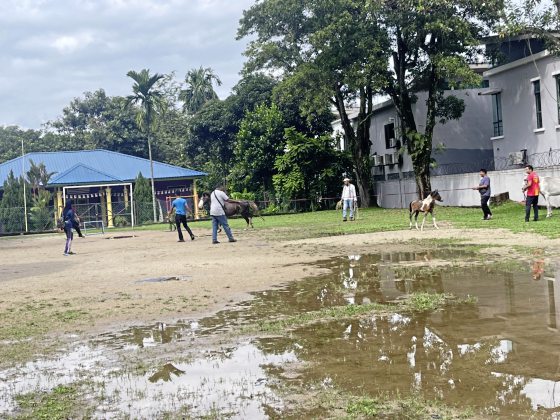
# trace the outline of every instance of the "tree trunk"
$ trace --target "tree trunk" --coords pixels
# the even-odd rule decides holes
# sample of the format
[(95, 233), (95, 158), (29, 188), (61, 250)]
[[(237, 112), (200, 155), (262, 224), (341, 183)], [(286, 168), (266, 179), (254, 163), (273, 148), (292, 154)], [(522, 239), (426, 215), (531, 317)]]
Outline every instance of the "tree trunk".
[(369, 207), (371, 203), (372, 177), (370, 158), (370, 149), (371, 145), (369, 133), (369, 127), (371, 116), (372, 98), (371, 89), (361, 89), (360, 96), (360, 111), (357, 118), (358, 122), (357, 129), (355, 130), (346, 112), (343, 96), (341, 90), (341, 84), (335, 87), (335, 103), (341, 120), (341, 124), (344, 131), (344, 136), (345, 142), (349, 145), (356, 173), (356, 182), (360, 199), (360, 203), (362, 207)]

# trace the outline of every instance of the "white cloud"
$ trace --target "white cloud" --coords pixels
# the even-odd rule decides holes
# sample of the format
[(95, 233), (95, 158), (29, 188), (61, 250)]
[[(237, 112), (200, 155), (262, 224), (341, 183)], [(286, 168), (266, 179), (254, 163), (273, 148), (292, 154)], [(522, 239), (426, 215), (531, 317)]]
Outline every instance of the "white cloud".
[(129, 70), (147, 68), (160, 73), (177, 72), (177, 77), (182, 79), (188, 70), (201, 65), (212, 67), (224, 82), (217, 92), (223, 98), (238, 80), (243, 61), (244, 43), (234, 40), (243, 9), (250, 7), (254, 0), (0, 0), (0, 62), (9, 63), (0, 75), (0, 87), (4, 96), (0, 106), (0, 124), (14, 124), (36, 128), (47, 119), (56, 118), (70, 101), (84, 92), (103, 88), (111, 95), (124, 95), (129, 93), (131, 82), (125, 75)]

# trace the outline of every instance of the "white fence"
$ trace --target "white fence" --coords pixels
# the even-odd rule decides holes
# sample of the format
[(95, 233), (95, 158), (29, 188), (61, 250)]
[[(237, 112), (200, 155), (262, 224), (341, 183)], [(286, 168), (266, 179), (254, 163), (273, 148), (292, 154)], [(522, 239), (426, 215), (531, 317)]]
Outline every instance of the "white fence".
[[(444, 202), (439, 204), (446, 206), (458, 206), (471, 207), (480, 205), (480, 196), (478, 192), (469, 188), (478, 185), (480, 177), (478, 173), (436, 176), (431, 178), (432, 188), (439, 190)], [(387, 208), (407, 208), (410, 201), (417, 199), (415, 179), (399, 180), (381, 181), (376, 183), (377, 202), (380, 207)], [(524, 199), (521, 189), (525, 175), (524, 169), (513, 169), (509, 170), (488, 172), (491, 182), (492, 195), (508, 192), (511, 200), (520, 201)], [(535, 169), (540, 177), (549, 176), (560, 178), (560, 166), (547, 168)], [(551, 202), (554, 207), (560, 206), (560, 197), (552, 197)], [(539, 203), (544, 204), (542, 197)]]

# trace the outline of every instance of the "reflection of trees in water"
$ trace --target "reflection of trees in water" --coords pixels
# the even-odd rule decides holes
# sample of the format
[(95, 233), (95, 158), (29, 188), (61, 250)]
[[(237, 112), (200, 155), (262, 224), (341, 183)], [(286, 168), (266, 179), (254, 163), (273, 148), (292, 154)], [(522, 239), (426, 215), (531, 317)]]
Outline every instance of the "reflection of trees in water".
[[(352, 392), (360, 391), (373, 396), (386, 392), (395, 395), (418, 391), (428, 398), (444, 399), (446, 403), (464, 406), (487, 407), (488, 414), (510, 412), (520, 413), (531, 411), (531, 400), (521, 392), (526, 383), (526, 378), (495, 374), (496, 363), (504, 361), (504, 354), (496, 351), (500, 343), (496, 340), (489, 340), (468, 347), (461, 342), (448, 341), (432, 331), (427, 314), (420, 314), (412, 317), (398, 315), (341, 321), (319, 324), (299, 329), (292, 336), (291, 345), (284, 340), (281, 346), (284, 351), (294, 351), (302, 361), (311, 362), (305, 370), (305, 381), (317, 382), (330, 378), (335, 384)], [(271, 349), (270, 340), (262, 350)]]

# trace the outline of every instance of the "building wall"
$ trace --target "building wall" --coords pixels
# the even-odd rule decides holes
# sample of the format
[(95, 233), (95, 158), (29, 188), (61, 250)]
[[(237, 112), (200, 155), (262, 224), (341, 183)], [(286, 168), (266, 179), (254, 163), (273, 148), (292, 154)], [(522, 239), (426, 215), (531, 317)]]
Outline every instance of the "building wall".
[[(465, 103), (465, 111), (460, 119), (450, 121), (445, 124), (437, 124), (434, 130), (433, 142), (434, 148), (433, 157), (439, 165), (473, 163), (477, 166), (487, 166), (492, 159), (492, 144), (490, 140), (492, 133), (492, 110), (490, 97), (478, 95), (481, 89), (469, 89), (450, 91), (446, 92), (446, 96), (453, 95), (463, 99)], [(395, 109), (391, 106), (378, 111), (373, 115), (370, 131), (372, 142), (372, 153), (382, 155), (396, 151), (398, 149), (386, 149), (384, 126), (397, 118)], [(417, 102), (414, 107), (414, 111), (418, 132), (424, 132), (426, 121), (426, 93), (419, 93)], [(384, 166), (384, 174), (397, 174), (401, 172), (409, 172), (413, 170), (411, 158), (405, 152), (401, 165)]]
[[(470, 189), (474, 186), (478, 185), (480, 177), (478, 173), (437, 176), (431, 178), (432, 189), (438, 189), (444, 201), (437, 205), (448, 206), (464, 206), (471, 207), (480, 205), (480, 196), (478, 192)], [(414, 179), (376, 182), (377, 202), (380, 207), (389, 208), (407, 208), (410, 201), (417, 199), (416, 188)], [(524, 168), (504, 171), (490, 171), (488, 174), (491, 180), (492, 195), (508, 192), (511, 200), (518, 201), (525, 200), (521, 189), (525, 175)], [(549, 176), (560, 179), (560, 167), (545, 168), (536, 170), (540, 177)], [(551, 204), (556, 207), (560, 207), (560, 197), (551, 197)], [(541, 195), (540, 204), (544, 206), (545, 202)]]
[[(557, 105), (556, 84), (553, 74), (560, 71), (560, 59), (553, 57), (546, 57), (535, 61), (529, 60), (523, 65), (496, 73), (499, 69), (490, 70), (484, 75), (489, 79), (490, 87), (502, 89), (501, 96), (502, 104), (503, 136), (492, 139), (495, 160), (507, 159), (510, 153), (526, 149), (528, 154), (546, 152), (551, 149), (560, 149), (560, 128), (558, 118)], [(535, 103), (531, 79), (540, 77), (543, 126), (543, 130), (536, 131), (536, 118)]]

